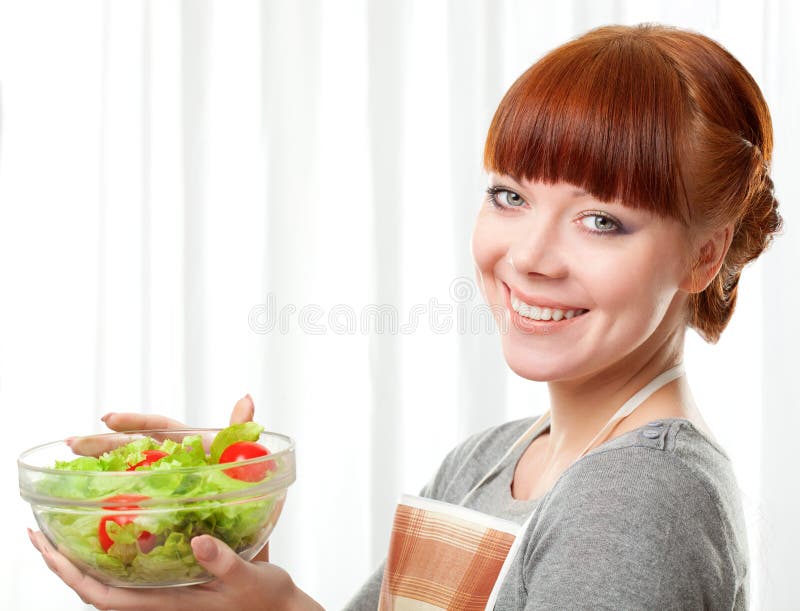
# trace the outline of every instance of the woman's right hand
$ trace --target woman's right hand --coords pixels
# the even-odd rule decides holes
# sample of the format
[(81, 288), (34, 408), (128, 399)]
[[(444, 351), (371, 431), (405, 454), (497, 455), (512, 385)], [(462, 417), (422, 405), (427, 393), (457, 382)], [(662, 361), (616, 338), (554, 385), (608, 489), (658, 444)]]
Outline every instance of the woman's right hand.
[[(109, 412), (100, 418), (110, 430), (118, 432), (172, 429), (184, 429), (191, 428), (183, 423), (165, 416), (153, 414), (144, 414), (132, 412)], [(86, 456), (98, 456), (117, 447), (119, 440), (97, 436), (89, 437), (70, 437), (65, 440), (70, 449), (76, 454)], [(230, 418), (230, 424), (235, 424), (252, 421), (254, 413), (254, 402), (248, 393), (234, 405)]]

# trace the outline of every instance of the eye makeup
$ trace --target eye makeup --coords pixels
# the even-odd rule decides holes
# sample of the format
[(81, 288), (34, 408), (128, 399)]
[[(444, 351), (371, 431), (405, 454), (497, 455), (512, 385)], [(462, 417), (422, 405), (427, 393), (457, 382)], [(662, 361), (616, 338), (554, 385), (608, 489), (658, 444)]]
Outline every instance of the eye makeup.
[[(587, 233), (594, 235), (607, 237), (625, 233), (622, 223), (612, 216), (607, 213), (595, 210), (589, 210), (581, 213), (578, 220), (581, 229)], [(491, 185), (486, 190), (488, 200), (494, 208), (502, 212), (511, 210), (522, 207), (525, 201), (518, 193), (506, 187)], [(592, 218), (598, 219), (602, 219), (607, 223), (611, 223), (612, 229), (592, 229), (582, 222), (584, 218)], [(510, 203), (515, 196), (517, 199), (512, 201), (520, 205), (514, 205)], [(506, 203), (500, 202), (504, 194)], [(595, 220), (594, 226), (597, 227), (597, 220)]]

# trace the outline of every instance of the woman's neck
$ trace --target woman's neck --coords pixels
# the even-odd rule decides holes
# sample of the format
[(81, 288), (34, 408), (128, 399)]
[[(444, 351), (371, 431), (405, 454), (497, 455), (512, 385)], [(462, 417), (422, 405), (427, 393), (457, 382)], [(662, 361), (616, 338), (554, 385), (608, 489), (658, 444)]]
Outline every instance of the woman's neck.
[[(644, 345), (606, 370), (578, 379), (548, 382), (550, 398), (550, 427), (546, 454), (549, 462), (555, 464), (573, 461), (629, 398), (660, 374), (683, 361), (683, 332), (676, 331), (654, 346)], [(654, 419), (668, 417), (686, 417), (697, 412), (686, 378), (682, 376), (664, 385), (653, 393), (631, 414), (619, 422), (610, 433), (612, 437), (635, 428)]]

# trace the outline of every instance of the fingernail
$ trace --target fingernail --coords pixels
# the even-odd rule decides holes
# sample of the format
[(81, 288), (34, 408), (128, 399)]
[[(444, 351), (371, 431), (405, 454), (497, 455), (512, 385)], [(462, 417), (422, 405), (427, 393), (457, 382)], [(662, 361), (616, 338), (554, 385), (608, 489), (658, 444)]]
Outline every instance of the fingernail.
[(100, 418), (102, 422), (104, 422), (105, 423), (108, 418), (114, 414), (113, 412), (108, 412), (110, 413), (107, 413)]
[(69, 436), (71, 437), (68, 437), (64, 440), (67, 445), (71, 446), (75, 438), (74, 436)]
[(205, 561), (211, 561), (216, 557), (217, 549), (213, 541), (207, 538), (196, 538), (191, 541), (195, 556), (198, 560)]

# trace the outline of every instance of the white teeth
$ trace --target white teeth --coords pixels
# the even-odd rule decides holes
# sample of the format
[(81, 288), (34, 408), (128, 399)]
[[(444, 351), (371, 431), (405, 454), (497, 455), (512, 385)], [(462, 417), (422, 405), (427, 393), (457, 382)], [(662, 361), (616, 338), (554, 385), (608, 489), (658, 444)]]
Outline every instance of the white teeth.
[(512, 308), (523, 316), (537, 320), (550, 320), (559, 321), (564, 318), (569, 319), (581, 315), (588, 310), (578, 309), (565, 311), (558, 309), (529, 305), (516, 298), (512, 298)]

